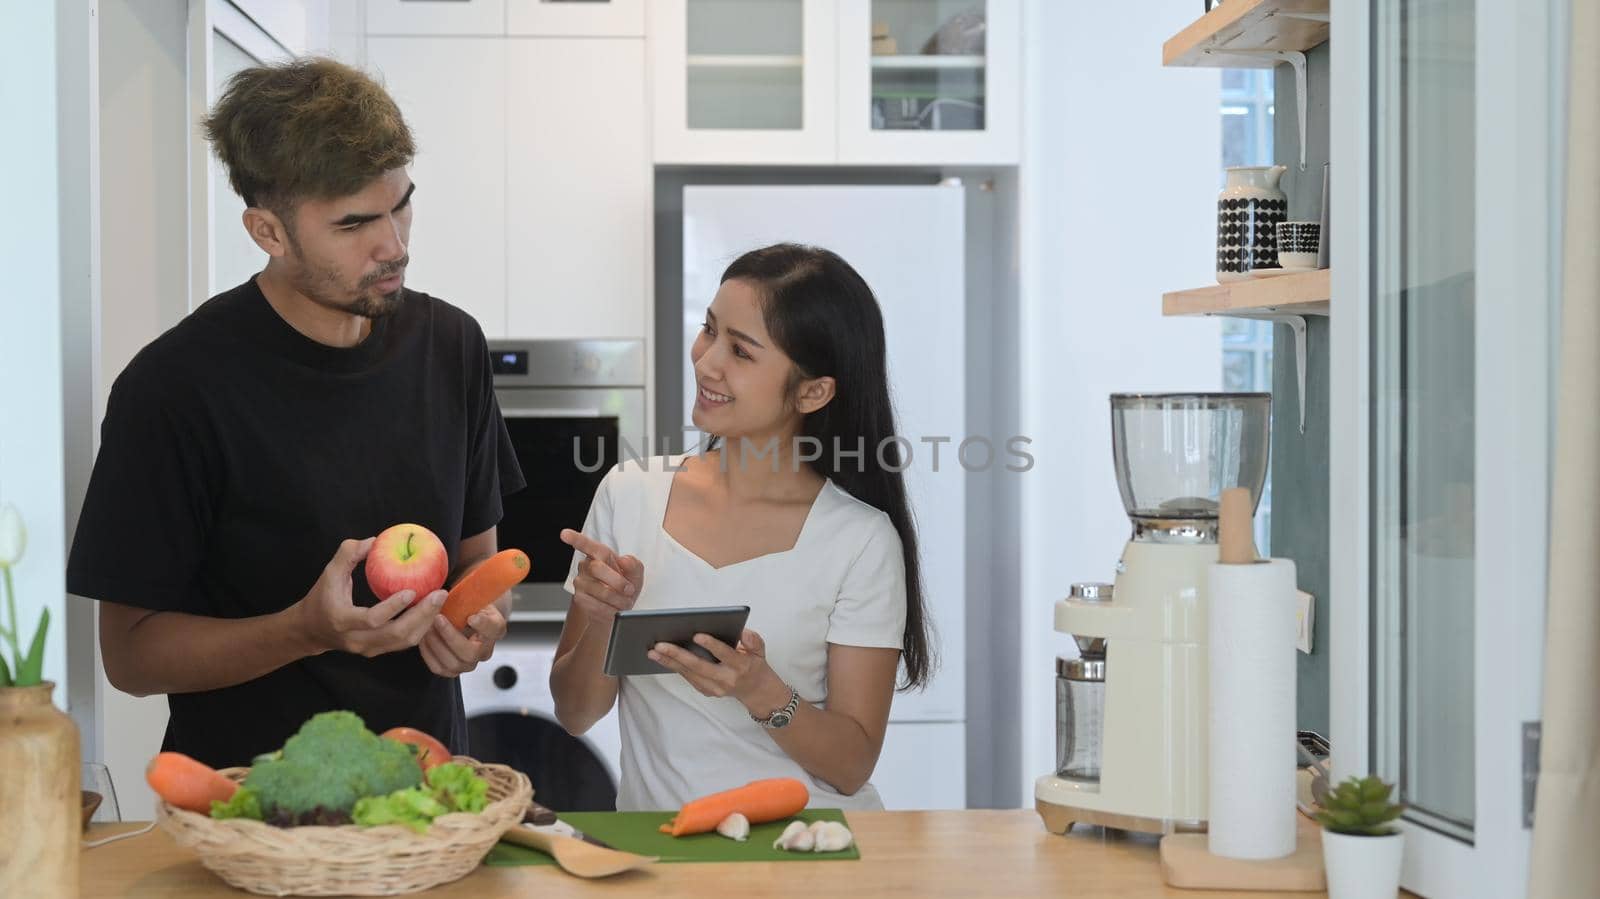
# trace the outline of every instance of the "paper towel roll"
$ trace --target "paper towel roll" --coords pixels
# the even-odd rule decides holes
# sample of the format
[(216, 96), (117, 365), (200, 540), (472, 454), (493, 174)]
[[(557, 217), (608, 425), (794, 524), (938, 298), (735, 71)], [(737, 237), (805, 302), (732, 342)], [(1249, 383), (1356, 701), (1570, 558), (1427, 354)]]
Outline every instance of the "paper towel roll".
[(1208, 582), (1210, 704), (1209, 709), (1209, 850), (1213, 855), (1241, 859), (1268, 859), (1289, 855), (1296, 849), (1296, 569), (1292, 560), (1273, 559), (1253, 564), (1216, 564), (1211, 567)]

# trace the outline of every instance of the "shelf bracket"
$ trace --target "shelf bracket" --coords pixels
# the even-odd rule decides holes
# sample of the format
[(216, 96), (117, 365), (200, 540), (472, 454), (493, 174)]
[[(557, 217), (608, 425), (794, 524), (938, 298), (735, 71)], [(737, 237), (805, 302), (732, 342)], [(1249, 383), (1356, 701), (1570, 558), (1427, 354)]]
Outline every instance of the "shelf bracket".
[(1302, 172), (1306, 170), (1307, 75), (1307, 60), (1304, 52), (1285, 50), (1250, 49), (1220, 49), (1203, 51), (1208, 55), (1212, 55), (1220, 58), (1233, 57), (1251, 60), (1270, 60), (1275, 63), (1289, 63), (1294, 67), (1297, 105), (1299, 144), (1300, 153), (1299, 168)]
[(1307, 343), (1307, 322), (1303, 316), (1288, 314), (1263, 315), (1262, 319), (1289, 326), (1293, 330), (1295, 343), (1295, 360), (1298, 397), (1299, 433), (1305, 435), (1306, 409), (1305, 401), (1306, 395)]

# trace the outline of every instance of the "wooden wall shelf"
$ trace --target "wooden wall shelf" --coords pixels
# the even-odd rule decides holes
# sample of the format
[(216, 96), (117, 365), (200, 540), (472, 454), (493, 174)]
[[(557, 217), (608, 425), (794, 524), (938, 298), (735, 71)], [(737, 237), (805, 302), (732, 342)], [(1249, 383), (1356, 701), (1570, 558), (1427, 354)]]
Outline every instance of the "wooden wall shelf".
[(1167, 293), (1163, 295), (1163, 314), (1170, 316), (1228, 316), (1269, 320), (1289, 326), (1293, 330), (1295, 370), (1297, 383), (1300, 433), (1305, 434), (1305, 388), (1307, 345), (1307, 316), (1328, 316), (1330, 311), (1331, 285), (1331, 269), (1321, 269), (1303, 273), (1287, 274)]
[(1168, 315), (1216, 315), (1259, 316), (1278, 314), (1299, 315), (1329, 315), (1331, 293), (1331, 269), (1321, 269), (1315, 271), (1242, 281), (1165, 293), (1163, 297), (1163, 314)]
[(1226, 0), (1163, 44), (1163, 66), (1251, 68), (1269, 68), (1284, 60), (1275, 58), (1270, 51), (1304, 52), (1329, 40), (1329, 0)]

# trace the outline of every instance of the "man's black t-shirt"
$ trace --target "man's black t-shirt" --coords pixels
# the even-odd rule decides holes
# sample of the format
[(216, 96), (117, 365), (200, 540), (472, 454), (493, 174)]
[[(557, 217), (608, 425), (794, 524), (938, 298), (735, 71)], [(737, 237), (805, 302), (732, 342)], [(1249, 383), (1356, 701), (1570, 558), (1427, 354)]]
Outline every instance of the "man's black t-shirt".
[[(66, 585), (72, 594), (147, 609), (240, 619), (281, 611), (307, 594), (344, 539), (369, 537), (396, 523), (420, 523), (439, 535), (456, 567), (460, 540), (496, 526), (502, 514), (501, 496), (525, 485), (495, 398), (485, 336), (468, 314), (425, 294), (407, 290), (396, 313), (376, 320), (368, 337), (354, 348), (329, 348), (302, 335), (275, 313), (253, 280), (208, 301), (137, 355), (115, 382), (107, 406), (99, 450), (69, 560)], [(170, 718), (163, 745), (217, 767), (248, 764), (254, 755), (276, 749), (313, 713), (334, 709), (355, 710), (375, 732), (403, 724), (424, 730), (465, 752), (465, 724), (458, 681), (432, 675), (415, 648), (371, 658), (334, 651), (302, 659), (255, 680), (220, 690), (169, 695)], [(375, 602), (359, 568), (353, 577), (357, 604)]]

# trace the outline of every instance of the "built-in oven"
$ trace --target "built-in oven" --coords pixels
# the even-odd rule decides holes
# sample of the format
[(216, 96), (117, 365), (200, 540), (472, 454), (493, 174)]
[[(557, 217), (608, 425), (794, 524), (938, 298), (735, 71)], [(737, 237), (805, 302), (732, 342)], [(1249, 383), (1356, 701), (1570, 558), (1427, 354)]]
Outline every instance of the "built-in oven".
[(569, 597), (563, 588), (573, 551), (558, 538), (562, 528), (581, 529), (600, 480), (624, 454), (643, 454), (647, 445), (645, 351), (642, 340), (490, 340), (490, 350), (496, 395), (528, 487), (505, 498), (503, 516), (498, 528), (498, 545), (523, 549), (531, 559), (531, 575), (513, 590), (513, 621), (560, 621), (569, 606)]

